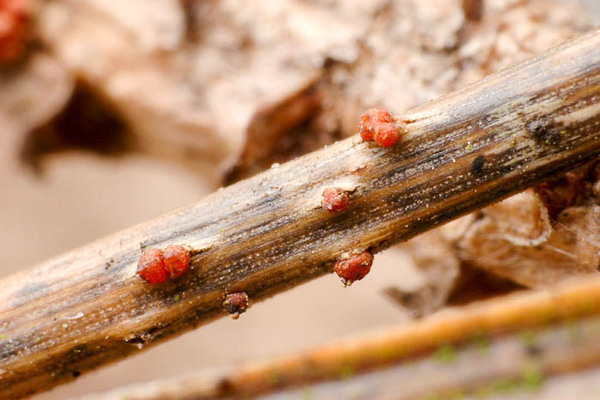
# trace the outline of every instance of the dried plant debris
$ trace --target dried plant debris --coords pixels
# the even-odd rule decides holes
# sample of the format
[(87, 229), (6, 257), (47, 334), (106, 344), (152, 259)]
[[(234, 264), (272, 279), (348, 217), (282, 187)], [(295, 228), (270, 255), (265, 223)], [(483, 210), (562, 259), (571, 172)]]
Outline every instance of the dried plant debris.
[(444, 306), (457, 284), (461, 272), (460, 263), (453, 249), (447, 245), (447, 241), (441, 230), (437, 229), (418, 236), (401, 246), (412, 258), (414, 262), (420, 269), (423, 279), (422, 285), (413, 290), (408, 291), (395, 287), (385, 288), (385, 294), (393, 300), (409, 310), (413, 316), (418, 317), (428, 314)]
[(84, 83), (77, 82), (68, 101), (61, 111), (43, 124), (31, 130), (23, 142), (20, 153), (21, 159), (37, 172), (42, 172), (41, 160), (43, 156), (50, 154), (68, 150), (86, 150), (105, 155), (123, 155), (130, 147), (130, 133), (124, 121), (107, 102), (95, 93)]
[[(240, 8), (238, 2), (209, 0), (133, 0), (125, 2), (114, 0), (58, 0), (40, 3), (36, 31), (44, 48), (36, 50), (54, 57), (75, 82), (85, 82), (88, 93), (110, 108), (131, 134), (123, 151), (140, 151), (179, 162), (215, 181), (233, 182), (342, 138), (355, 134), (360, 114), (370, 107), (386, 107), (398, 113), (474, 81), (498, 69), (524, 59), (591, 27), (584, 12), (576, 6), (556, 0), (513, 1), (405, 0), (364, 2), (357, 0), (308, 1), (294, 0), (253, 2)], [(32, 143), (43, 138), (33, 132), (28, 143), (32, 148), (45, 149)], [(78, 147), (68, 143), (60, 144), (67, 148)], [(23, 128), (22, 137), (32, 132)], [(46, 153), (38, 152), (34, 156), (40, 158)]]
[(74, 90), (74, 82), (72, 78), (59, 62), (47, 55), (38, 53), (33, 55), (19, 68), (4, 74), (0, 73), (0, 130), (3, 136), (3, 145), (0, 151), (0, 169), (10, 164), (17, 165), (24, 147), (25, 137), (24, 132), (31, 132), (46, 124), (63, 110)]
[[(82, 2), (64, 0), (44, 4), (39, 31), (45, 44), (72, 74), (85, 82), (112, 105), (130, 129), (134, 140), (132, 149), (175, 160), (218, 182), (235, 164), (245, 166), (255, 173), (254, 160), (266, 167), (273, 161), (261, 162), (265, 150), (270, 154), (280, 150), (288, 132), (304, 123), (321, 105), (314, 86), (322, 74), (322, 67), (330, 57), (352, 60), (356, 57), (356, 43), (366, 32), (377, 3), (365, 5), (358, 1), (346, 1), (338, 6), (289, 0), (278, 2), (258, 1), (241, 8), (236, 1), (185, 2), (136, 0), (127, 2), (98, 0)], [(300, 151), (290, 152), (289, 157), (297, 156)], [(248, 174), (240, 172), (236, 176), (243, 177)], [(317, 139), (318, 146), (325, 144)]]
[[(426, 283), (415, 292), (405, 293), (396, 288), (387, 289), (387, 294), (418, 316), (439, 309), (447, 302), (462, 302), (486, 297), (491, 293), (502, 293), (522, 287), (543, 288), (587, 274), (598, 274), (600, 262), (600, 201), (599, 162), (595, 161), (524, 192), (407, 242), (404, 246), (426, 276)], [(482, 294), (481, 287), (486, 287), (486, 292)]]
[(598, 168), (595, 162), (526, 192), (484, 210), (480, 219), (476, 221), (457, 243), (459, 257), (493, 273), (529, 287), (544, 287), (583, 274), (597, 274), (600, 261), (600, 241), (598, 237), (600, 226), (600, 208), (594, 187), (598, 185), (597, 179), (592, 172)]

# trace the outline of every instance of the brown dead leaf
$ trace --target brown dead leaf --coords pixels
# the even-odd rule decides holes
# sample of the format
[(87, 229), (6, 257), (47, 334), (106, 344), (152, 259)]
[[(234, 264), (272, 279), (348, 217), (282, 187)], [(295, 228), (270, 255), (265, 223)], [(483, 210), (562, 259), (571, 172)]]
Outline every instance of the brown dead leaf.
[[(111, 144), (110, 150), (139, 151), (180, 162), (218, 183), (227, 172), (230, 181), (255, 174), (276, 162), (283, 162), (344, 136), (355, 134), (359, 114), (368, 107), (381, 106), (400, 112), (461, 87), (503, 67), (525, 59), (590, 27), (585, 14), (576, 6), (565, 7), (561, 1), (539, 0), (524, 2), (493, 0), (480, 3), (451, 0), (406, 0), (365, 2), (360, 0), (253, 2), (241, 6), (235, 1), (154, 0), (57, 0), (40, 5), (38, 34), (45, 47), (26, 64), (21, 74), (31, 73), (43, 57), (65, 76), (44, 91), (60, 93), (49, 103), (35, 98), (27, 110), (42, 110), (37, 117), (18, 116), (10, 109), (32, 89), (23, 88), (12, 92), (10, 101), (0, 100), (0, 114), (22, 121), (15, 123), (22, 137), (28, 134), (27, 147), (33, 163), (44, 154), (79, 144), (99, 151)], [(593, 181), (576, 175), (538, 189), (544, 204), (531, 192), (508, 200), (460, 222), (464, 229), (451, 231), (447, 228), (413, 242), (413, 253), (428, 277), (430, 294), (418, 301), (433, 310), (457, 287), (461, 265), (466, 263), (528, 286), (540, 286), (576, 274), (593, 272), (598, 262), (593, 238), (597, 211), (581, 196), (569, 197), (572, 189), (586, 179), (585, 196), (593, 191)], [(95, 129), (84, 130), (72, 120), (92, 120), (91, 115), (73, 110), (101, 110)], [(115, 142), (102, 136), (108, 120), (116, 123), (124, 136)], [(20, 84), (6, 79), (0, 83), (3, 88)]]

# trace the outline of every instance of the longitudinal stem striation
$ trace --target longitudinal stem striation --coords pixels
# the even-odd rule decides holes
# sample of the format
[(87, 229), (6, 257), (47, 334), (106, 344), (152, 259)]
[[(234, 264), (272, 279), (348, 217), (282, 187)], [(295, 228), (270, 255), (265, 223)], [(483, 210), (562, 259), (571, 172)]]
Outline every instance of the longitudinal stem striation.
[[(331, 271), (336, 260), (349, 251), (367, 249), (374, 253), (592, 159), (600, 150), (600, 33), (599, 29), (533, 60), (493, 76), (469, 88), (396, 117), (398, 123), (406, 124), (407, 133), (392, 148), (382, 148), (353, 137), (224, 189), (192, 205), (114, 235), (0, 282), (0, 398), (15, 398), (53, 387), (97, 366), (120, 358), (143, 347), (227, 314), (222, 305), (228, 293), (245, 292), (253, 302)], [(172, 243), (192, 248), (190, 270), (176, 280), (150, 286), (135, 274), (141, 252), (149, 247), (164, 248)], [(349, 206), (341, 213), (330, 213), (321, 207), (322, 192), (329, 187), (342, 188), (350, 197)]]

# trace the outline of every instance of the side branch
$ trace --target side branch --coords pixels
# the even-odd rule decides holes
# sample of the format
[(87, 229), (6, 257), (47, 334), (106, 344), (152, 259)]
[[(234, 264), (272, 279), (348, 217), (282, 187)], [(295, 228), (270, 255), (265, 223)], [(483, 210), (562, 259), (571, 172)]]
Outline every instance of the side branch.
[[(277, 398), (288, 399), (303, 398), (298, 392), (310, 392), (313, 398), (330, 398), (333, 392), (336, 399), (355, 399), (358, 393), (369, 393), (370, 398), (418, 399), (433, 398), (460, 398), (457, 393), (489, 393), (498, 383), (509, 384), (514, 388), (531, 384), (540, 385), (542, 377), (575, 372), (595, 366), (600, 362), (600, 344), (597, 339), (600, 322), (600, 278), (581, 279), (554, 287), (552, 291), (525, 291), (440, 312), (410, 324), (403, 324), (319, 347), (289, 356), (265, 360), (229, 370), (225, 374), (211, 375), (200, 372), (181, 377), (133, 385), (108, 392), (85, 396), (85, 400), (116, 400), (125, 399), (148, 400), (257, 398), (277, 392)], [(344, 379), (354, 377), (350, 386)]]
[[(1, 281), (0, 287), (0, 398), (15, 398), (47, 389), (69, 380), (80, 373), (122, 357), (156, 341), (188, 330), (226, 313), (221, 306), (226, 294), (244, 290), (254, 302), (331, 271), (335, 259), (349, 250), (370, 248), (374, 253), (597, 157), (600, 150), (600, 29), (523, 64), (519, 65), (455, 94), (411, 111), (397, 119), (407, 123), (408, 134), (392, 149), (379, 148), (353, 137), (217, 192), (195, 204), (117, 234)], [(170, 244), (182, 244), (192, 247), (192, 270), (173, 282), (150, 286), (135, 276), (136, 264), (144, 247), (165, 247)], [(350, 192), (350, 205), (343, 213), (329, 213), (320, 208), (321, 194), (326, 187), (338, 187)]]

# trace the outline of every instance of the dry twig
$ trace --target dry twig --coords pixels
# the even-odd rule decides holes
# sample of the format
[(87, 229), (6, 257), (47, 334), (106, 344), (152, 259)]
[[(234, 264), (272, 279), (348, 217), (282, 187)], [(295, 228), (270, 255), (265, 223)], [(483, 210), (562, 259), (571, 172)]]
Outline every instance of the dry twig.
[[(540, 385), (543, 378), (550, 375), (570, 372), (600, 363), (600, 345), (597, 340), (600, 323), (600, 278), (581, 280), (546, 291), (518, 293), (442, 312), (419, 321), (320, 347), (307, 352), (234, 369), (225, 374), (212, 379), (205, 374), (199, 373), (176, 379), (148, 383), (84, 397), (91, 400), (172, 400), (232, 398), (250, 398), (277, 390), (282, 398), (302, 398), (293, 391), (286, 397), (286, 390), (298, 387), (313, 394), (314, 398), (334, 398), (338, 399), (369, 398), (424, 399), (447, 393), (450, 400), (456, 393), (481, 392)], [(321, 383), (325, 380), (342, 380), (354, 374), (363, 374), (346, 390), (343, 384)]]
[[(0, 292), (0, 355), (0, 396), (13, 399), (69, 381), (80, 373), (122, 357), (142, 347), (205, 323), (225, 313), (221, 304), (228, 293), (244, 290), (254, 302), (330, 271), (335, 259), (348, 250), (370, 248), (376, 252), (495, 201), (596, 157), (600, 148), (600, 31), (596, 30), (525, 64), (510, 69), (451, 96), (413, 110), (399, 118), (408, 123), (408, 135), (390, 151), (359, 142), (356, 136), (219, 191), (195, 204), (117, 234), (1, 281)], [(192, 271), (173, 283), (156, 286), (147, 285), (134, 274), (141, 249), (151, 246), (163, 247), (171, 243), (185, 244), (193, 248)], [(351, 191), (349, 208), (341, 214), (329, 214), (320, 208), (321, 192), (332, 185)]]

